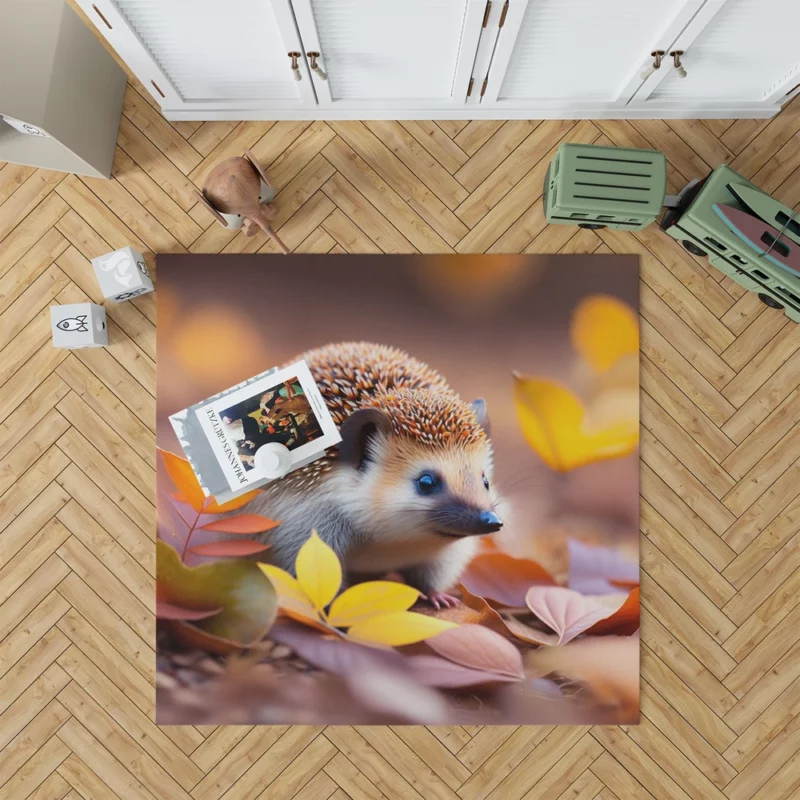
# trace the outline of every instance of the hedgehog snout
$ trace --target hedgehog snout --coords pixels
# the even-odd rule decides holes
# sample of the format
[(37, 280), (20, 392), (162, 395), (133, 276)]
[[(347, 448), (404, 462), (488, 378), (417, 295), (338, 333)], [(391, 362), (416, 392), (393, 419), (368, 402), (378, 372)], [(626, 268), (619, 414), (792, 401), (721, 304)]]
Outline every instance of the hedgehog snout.
[(458, 502), (449, 502), (430, 512), (430, 520), (437, 532), (451, 536), (462, 536), (485, 535), (499, 531), (503, 525), (503, 520), (493, 511)]

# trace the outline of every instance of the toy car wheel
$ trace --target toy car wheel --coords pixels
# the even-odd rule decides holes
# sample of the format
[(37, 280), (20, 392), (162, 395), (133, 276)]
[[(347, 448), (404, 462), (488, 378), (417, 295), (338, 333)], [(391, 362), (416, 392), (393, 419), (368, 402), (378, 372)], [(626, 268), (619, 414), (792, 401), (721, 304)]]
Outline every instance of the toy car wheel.
[(763, 293), (759, 293), (758, 297), (760, 301), (769, 307), (781, 310), (785, 307), (775, 299), (768, 295)]
[(591, 223), (579, 223), (577, 227), (581, 228), (593, 230), (598, 229), (603, 229), (607, 227), (603, 224)]
[(699, 257), (703, 257), (707, 256), (707, 252), (703, 250), (692, 242), (688, 240), (683, 240), (682, 243), (683, 247), (689, 252)]

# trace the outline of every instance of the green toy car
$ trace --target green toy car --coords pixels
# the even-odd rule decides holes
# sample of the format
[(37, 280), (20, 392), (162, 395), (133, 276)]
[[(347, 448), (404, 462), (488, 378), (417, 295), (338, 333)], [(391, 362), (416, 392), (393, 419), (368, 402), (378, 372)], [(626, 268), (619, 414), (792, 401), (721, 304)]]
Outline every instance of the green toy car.
[(800, 322), (800, 277), (774, 264), (768, 259), (762, 257), (728, 227), (714, 210), (714, 205), (727, 205), (747, 211), (729, 189), (727, 185), (743, 185), (762, 191), (726, 165), (714, 169), (703, 181), (690, 183), (678, 197), (678, 206), (667, 210), (660, 224), (661, 229), (682, 243), (685, 249), (697, 256), (708, 256), (710, 263), (749, 290), (757, 293), (762, 302), (773, 308), (783, 309), (788, 317), (796, 322)]
[(576, 224), (580, 227), (593, 229), (606, 227), (623, 230), (640, 230), (655, 221), (661, 212), (665, 197), (667, 176), (665, 155), (660, 151), (575, 144), (562, 144), (548, 168), (544, 186), (544, 205), (546, 218), (549, 223), (564, 224)]

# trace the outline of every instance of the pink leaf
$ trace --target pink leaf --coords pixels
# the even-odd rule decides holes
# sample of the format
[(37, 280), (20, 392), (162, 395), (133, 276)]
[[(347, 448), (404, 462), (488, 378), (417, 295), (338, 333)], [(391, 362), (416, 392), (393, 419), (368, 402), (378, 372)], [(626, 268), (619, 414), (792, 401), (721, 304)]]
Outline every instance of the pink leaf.
[(533, 614), (558, 634), (558, 644), (563, 644), (575, 638), (600, 620), (610, 616), (615, 610), (606, 608), (572, 590), (560, 587), (550, 587), (534, 586), (526, 593), (526, 604)]
[(428, 646), (441, 656), (455, 663), (471, 669), (503, 675), (515, 679), (522, 679), (524, 675), (521, 655), (514, 645), (497, 633), (483, 626), (470, 624), (465, 624), (450, 629), (427, 641)]
[(639, 583), (639, 567), (636, 561), (628, 559), (617, 550), (601, 546), (589, 546), (578, 540), (569, 539), (568, 543), (569, 559), (569, 588), (584, 594), (603, 595), (622, 590), (629, 591)]
[(269, 545), (247, 540), (229, 540), (227, 541), (219, 541), (198, 545), (189, 549), (189, 552), (202, 556), (211, 557), (244, 557), (267, 550)]
[(425, 685), (436, 688), (458, 688), (478, 686), (487, 684), (513, 682), (519, 678), (497, 673), (472, 669), (436, 656), (420, 655), (407, 658), (408, 664), (416, 678)]
[(240, 535), (249, 535), (264, 532), (276, 527), (280, 523), (263, 516), (255, 514), (243, 514), (235, 516), (229, 517), (213, 521), (201, 526), (202, 529), (219, 532), (223, 532)]
[(159, 600), (156, 605), (156, 616), (161, 619), (182, 620), (190, 620), (194, 621), (208, 618), (217, 614), (222, 610), (221, 608), (205, 609), (194, 609), (184, 608), (165, 601)]

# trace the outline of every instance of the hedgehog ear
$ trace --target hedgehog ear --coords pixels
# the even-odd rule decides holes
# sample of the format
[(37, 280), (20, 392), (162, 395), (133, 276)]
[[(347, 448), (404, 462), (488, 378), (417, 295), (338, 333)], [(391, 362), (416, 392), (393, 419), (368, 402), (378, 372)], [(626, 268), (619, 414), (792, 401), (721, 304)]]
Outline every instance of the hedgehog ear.
[(388, 415), (377, 409), (369, 408), (357, 410), (346, 419), (339, 430), (343, 440), (339, 446), (340, 455), (345, 462), (360, 470), (369, 461), (369, 440), (380, 434), (387, 435), (391, 432), (391, 424)]
[(485, 400), (479, 397), (470, 404), (477, 418), (479, 425), (483, 428), (487, 435), (489, 434), (489, 419)]

